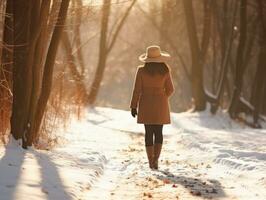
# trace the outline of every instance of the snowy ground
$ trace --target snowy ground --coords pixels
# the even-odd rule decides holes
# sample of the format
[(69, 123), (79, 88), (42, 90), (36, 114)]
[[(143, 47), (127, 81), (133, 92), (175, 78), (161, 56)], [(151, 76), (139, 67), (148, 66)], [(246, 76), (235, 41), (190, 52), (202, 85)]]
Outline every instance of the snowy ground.
[(179, 114), (171, 113), (172, 125), (164, 126), (164, 143), (159, 165), (160, 169), (156, 171), (148, 168), (144, 145), (143, 125), (137, 125), (134, 118), (126, 111), (98, 107), (94, 109), (89, 109), (84, 119), (78, 122), (74, 120), (65, 134), (66, 142), (61, 146), (51, 151), (21, 150), (14, 141), (6, 147), (0, 147), (0, 200), (23, 199), (47, 199), (51, 200), (64, 199), (92, 199), (109, 200), (169, 199), (193, 199), (266, 200), (266, 129), (255, 130), (233, 122), (223, 113), (213, 116), (207, 112), (201, 113), (183, 113)]

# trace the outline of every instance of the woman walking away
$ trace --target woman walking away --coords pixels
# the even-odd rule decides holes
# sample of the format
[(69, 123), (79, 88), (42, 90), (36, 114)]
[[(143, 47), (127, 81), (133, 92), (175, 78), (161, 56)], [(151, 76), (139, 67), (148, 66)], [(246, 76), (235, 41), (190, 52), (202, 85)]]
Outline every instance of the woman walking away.
[(153, 169), (158, 169), (158, 161), (160, 154), (162, 146), (163, 140), (163, 136), (162, 132), (164, 124), (170, 124), (170, 111), (169, 104), (168, 100), (174, 91), (170, 70), (165, 62), (170, 58), (169, 54), (161, 51), (159, 46), (150, 46), (146, 48), (146, 53), (142, 54), (139, 58), (139, 60), (145, 63), (143, 66), (139, 66), (136, 73), (134, 87), (132, 94), (131, 104), (130, 102), (131, 113), (134, 118), (137, 114), (137, 123), (144, 124), (145, 130), (145, 143), (146, 151), (149, 162), (149, 167)]

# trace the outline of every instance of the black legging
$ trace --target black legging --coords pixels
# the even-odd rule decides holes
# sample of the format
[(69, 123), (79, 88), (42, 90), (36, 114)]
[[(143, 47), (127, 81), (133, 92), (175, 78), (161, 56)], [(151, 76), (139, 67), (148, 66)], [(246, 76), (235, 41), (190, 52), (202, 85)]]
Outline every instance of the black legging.
[[(145, 128), (145, 146), (151, 146), (155, 143), (159, 143), (162, 144), (163, 142), (163, 137), (162, 133), (163, 125), (153, 124), (144, 124)], [(153, 143), (153, 134), (155, 136), (155, 140)]]

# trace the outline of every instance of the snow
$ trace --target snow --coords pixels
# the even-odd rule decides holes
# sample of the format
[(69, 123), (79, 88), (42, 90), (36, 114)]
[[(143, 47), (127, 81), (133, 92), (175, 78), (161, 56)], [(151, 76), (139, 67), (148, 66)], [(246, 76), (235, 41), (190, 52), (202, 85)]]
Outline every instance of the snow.
[(27, 150), (20, 149), (19, 141), (11, 140), (7, 146), (0, 146), (0, 199), (6, 200), (15, 199), (40, 199), (157, 199), (211, 199), (266, 200), (266, 129), (252, 129), (239, 122), (234, 122), (228, 117), (226, 112), (220, 111), (214, 116), (207, 111), (198, 113), (171, 113), (172, 124), (164, 126), (164, 142), (159, 164), (159, 170), (149, 170), (144, 145), (144, 126), (136, 123), (136, 119), (131, 117), (130, 112), (111, 108), (97, 107), (88, 109), (80, 121), (73, 119), (66, 130), (61, 130), (58, 134), (64, 137), (64, 143), (50, 151), (44, 151), (31, 149)]

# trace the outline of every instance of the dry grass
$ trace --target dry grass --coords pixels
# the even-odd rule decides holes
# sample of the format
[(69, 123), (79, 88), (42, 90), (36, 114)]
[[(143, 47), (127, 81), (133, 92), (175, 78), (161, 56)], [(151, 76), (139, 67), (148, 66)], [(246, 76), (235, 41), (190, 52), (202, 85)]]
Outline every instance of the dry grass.
[(67, 72), (66, 74), (63, 68), (56, 73), (54, 77), (54, 81), (53, 88), (44, 117), (41, 128), (38, 142), (35, 143), (35, 147), (43, 149), (50, 148), (58, 144), (61, 140), (56, 133), (60, 130), (61, 131), (67, 128), (71, 121), (74, 117), (79, 119), (82, 117), (84, 108), (86, 104), (86, 100), (84, 98), (85, 95), (79, 90), (77, 88), (75, 83), (69, 79)]
[(10, 75), (8, 71), (4, 70), (4, 65), (0, 65), (0, 138), (2, 142), (5, 142), (5, 137), (9, 134), (10, 126), (11, 109), (12, 103), (12, 96), (11, 89), (10, 84), (11, 86), (11, 80), (9, 79)]
[[(82, 111), (85, 105), (85, 102), (84, 95), (81, 90), (79, 91), (75, 83), (69, 78), (69, 74), (65, 73), (65, 69), (57, 66), (57, 71), (54, 76), (53, 88), (43, 120), (42, 125), (40, 131), (38, 142), (35, 142), (35, 147), (43, 149), (48, 149), (58, 144), (59, 140), (58, 136), (55, 133), (60, 129), (68, 128), (67, 127), (73, 117), (79, 118), (83, 115)], [(10, 133), (10, 122), (12, 106), (12, 96), (10, 86), (10, 84), (5, 77), (5, 75), (3, 72), (3, 66), (0, 69), (1, 74), (0, 75), (0, 139), (1, 143), (6, 143), (8, 137)]]

